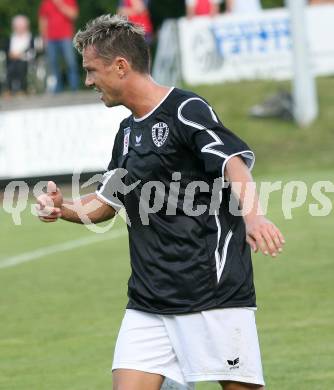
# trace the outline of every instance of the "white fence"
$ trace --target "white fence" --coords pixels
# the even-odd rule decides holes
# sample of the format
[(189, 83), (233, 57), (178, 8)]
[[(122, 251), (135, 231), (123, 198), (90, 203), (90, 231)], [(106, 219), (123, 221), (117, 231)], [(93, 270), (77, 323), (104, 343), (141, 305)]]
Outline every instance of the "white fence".
[[(156, 78), (166, 84), (177, 82), (181, 66), (183, 80), (190, 84), (215, 83), (233, 80), (265, 78), (291, 78), (292, 74), (291, 35), (288, 11), (284, 9), (276, 9), (249, 16), (220, 15), (214, 19), (203, 17), (190, 20), (183, 18), (178, 21), (169, 21), (161, 31), (161, 42), (154, 72)], [(70, 174), (74, 171), (81, 172), (103, 171), (110, 160), (114, 138), (121, 120), (130, 113), (123, 107), (108, 109), (99, 103), (60, 107), (10, 111), (0, 111), (0, 179), (9, 179), (60, 174)], [(334, 74), (334, 5), (307, 7), (308, 36), (314, 75)]]
[(123, 107), (108, 109), (101, 103), (61, 107), (8, 111), (0, 112), (0, 179), (6, 179), (41, 176), (56, 174), (70, 174), (74, 172), (92, 172), (105, 170), (110, 160), (115, 135), (122, 119), (129, 115), (129, 111)]

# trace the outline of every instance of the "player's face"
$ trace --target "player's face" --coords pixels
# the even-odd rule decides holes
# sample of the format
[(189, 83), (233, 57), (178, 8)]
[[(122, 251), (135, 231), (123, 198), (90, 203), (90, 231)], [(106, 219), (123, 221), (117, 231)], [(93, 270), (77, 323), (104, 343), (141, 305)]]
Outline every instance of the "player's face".
[(85, 85), (88, 87), (93, 87), (96, 91), (100, 93), (100, 97), (107, 107), (117, 106), (122, 104), (122, 89), (123, 91), (122, 72), (119, 66), (119, 58), (116, 58), (112, 63), (108, 63), (104, 60), (98, 57), (94, 47), (89, 46), (83, 50), (83, 67), (86, 71)]

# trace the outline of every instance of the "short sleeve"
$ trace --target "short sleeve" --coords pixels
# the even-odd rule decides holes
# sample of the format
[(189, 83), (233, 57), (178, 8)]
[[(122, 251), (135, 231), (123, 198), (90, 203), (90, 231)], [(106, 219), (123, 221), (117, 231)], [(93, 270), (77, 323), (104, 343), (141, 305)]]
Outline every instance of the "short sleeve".
[(203, 163), (205, 172), (224, 178), (225, 167), (229, 159), (235, 156), (239, 155), (251, 171), (255, 161), (255, 156), (247, 144), (223, 125), (211, 107), (205, 101), (198, 97), (193, 97), (181, 103), (178, 109), (178, 119), (179, 129), (182, 139), (193, 151)]
[(96, 192), (97, 197), (117, 210), (123, 207), (123, 184), (122, 179), (124, 175), (123, 169), (118, 169), (119, 151), (119, 138), (117, 133), (115, 140), (112, 153), (112, 157), (108, 165), (107, 171), (103, 175), (101, 180), (97, 187)]

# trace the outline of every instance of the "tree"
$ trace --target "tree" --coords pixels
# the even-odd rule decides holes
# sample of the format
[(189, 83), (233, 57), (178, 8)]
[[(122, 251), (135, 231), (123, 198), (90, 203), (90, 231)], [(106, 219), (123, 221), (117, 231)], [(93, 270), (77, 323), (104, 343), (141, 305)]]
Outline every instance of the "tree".
[[(35, 34), (38, 33), (38, 8), (41, 0), (0, 0), (0, 19), (3, 23), (0, 27), (0, 37), (2, 38), (8, 36), (10, 32), (10, 24), (13, 17), (18, 14), (24, 14), (30, 18), (32, 30)], [(164, 19), (169, 18), (176, 18), (184, 15), (185, 9), (184, 0), (165, 0), (161, 1), (155, 0), (151, 0), (150, 5), (150, 9), (155, 27), (159, 27)], [(80, 11), (80, 15), (77, 21), (77, 26), (82, 26), (89, 20), (103, 13), (113, 13), (116, 11), (118, 0), (96, 0), (92, 1), (82, 0), (78, 0)], [(262, 3), (265, 8), (276, 7), (282, 7), (284, 3), (284, 0), (262, 0)]]
[[(30, 18), (32, 30), (36, 35), (38, 32), (38, 10), (41, 0), (0, 0), (0, 19), (2, 22), (0, 29), (0, 34), (1, 38), (8, 36), (10, 32), (11, 19), (18, 14), (24, 14)], [(117, 4), (118, 0), (98, 0), (92, 1), (82, 0), (78, 0), (80, 11), (80, 15), (77, 21), (77, 26), (82, 26), (89, 20), (103, 13), (112, 13), (116, 11)]]

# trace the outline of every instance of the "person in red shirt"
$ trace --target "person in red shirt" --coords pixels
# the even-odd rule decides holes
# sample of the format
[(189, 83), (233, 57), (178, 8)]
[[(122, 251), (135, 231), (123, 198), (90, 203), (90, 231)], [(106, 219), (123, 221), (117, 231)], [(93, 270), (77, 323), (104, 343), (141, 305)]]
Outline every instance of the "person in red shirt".
[(204, 16), (202, 15), (213, 16), (219, 14), (221, 0), (186, 0), (186, 11), (187, 17), (192, 18), (190, 17), (197, 16)]
[(70, 87), (73, 91), (78, 89), (79, 81), (78, 70), (76, 58), (72, 43), (72, 39), (74, 32), (74, 22), (78, 15), (79, 11), (78, 5), (76, 0), (42, 0), (39, 10), (39, 21), (40, 31), (46, 46), (46, 50), (51, 74), (55, 81), (51, 91), (57, 93), (63, 90), (61, 66), (59, 62), (60, 57), (63, 57), (65, 63), (67, 68), (67, 79)]
[(152, 41), (153, 27), (151, 20), (148, 8), (148, 0), (120, 0), (117, 12), (119, 14), (127, 17), (129, 21), (133, 23), (141, 26), (144, 28), (146, 41), (149, 43)]

